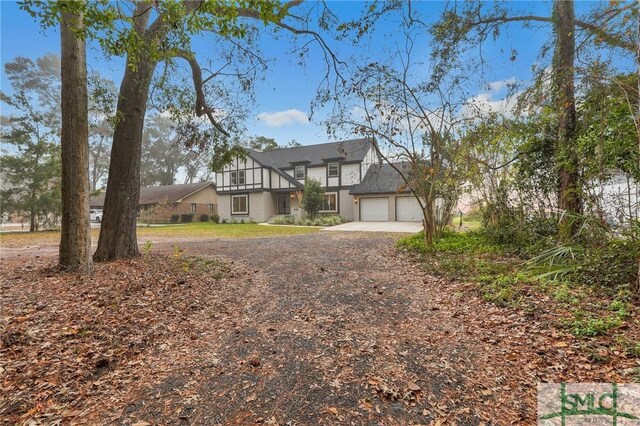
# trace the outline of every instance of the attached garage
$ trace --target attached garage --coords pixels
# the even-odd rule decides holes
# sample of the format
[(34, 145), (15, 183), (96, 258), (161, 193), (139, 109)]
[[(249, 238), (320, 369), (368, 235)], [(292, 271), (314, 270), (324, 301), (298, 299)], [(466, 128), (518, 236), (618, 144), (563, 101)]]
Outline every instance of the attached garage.
[(360, 198), (360, 214), (359, 216), (361, 221), (389, 221), (389, 197), (377, 197), (375, 198)]
[(396, 206), (396, 221), (417, 222), (421, 222), (423, 218), (422, 210), (416, 198), (412, 196), (398, 196), (395, 198)]

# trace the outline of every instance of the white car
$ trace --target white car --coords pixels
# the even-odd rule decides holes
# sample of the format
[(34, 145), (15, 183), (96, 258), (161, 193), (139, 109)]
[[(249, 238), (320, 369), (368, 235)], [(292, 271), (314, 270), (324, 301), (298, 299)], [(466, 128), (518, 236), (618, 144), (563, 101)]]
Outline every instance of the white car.
[(100, 223), (102, 219), (103, 215), (103, 214), (102, 210), (96, 209), (91, 209), (90, 212), (90, 221), (94, 221)]

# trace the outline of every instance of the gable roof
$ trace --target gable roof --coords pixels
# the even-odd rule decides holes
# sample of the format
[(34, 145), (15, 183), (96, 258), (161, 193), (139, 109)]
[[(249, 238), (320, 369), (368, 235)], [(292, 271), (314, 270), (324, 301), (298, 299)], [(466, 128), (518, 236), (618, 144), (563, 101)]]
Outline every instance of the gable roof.
[[(150, 204), (156, 204), (162, 202), (180, 202), (185, 198), (211, 185), (215, 190), (215, 184), (211, 182), (198, 182), (200, 183), (181, 184), (160, 186), (148, 187), (140, 187), (140, 194), (139, 205)], [(90, 197), (90, 206), (104, 206), (105, 192), (103, 191), (99, 195)]]
[[(369, 167), (366, 174), (361, 183), (356, 185), (351, 189), (350, 194), (355, 195), (380, 194), (397, 193), (411, 193), (410, 189), (406, 184), (401, 175), (388, 163), (374, 164)], [(406, 169), (407, 165), (404, 163), (394, 163), (394, 166), (400, 169)]]
[(354, 139), (352, 140), (341, 141), (296, 147), (279, 149), (271, 151), (263, 152), (247, 149), (249, 155), (263, 165), (278, 169), (291, 169), (295, 163), (307, 164), (307, 166), (318, 165), (324, 165), (329, 160), (339, 160), (345, 162), (358, 162), (363, 160), (370, 148), (370, 139)]

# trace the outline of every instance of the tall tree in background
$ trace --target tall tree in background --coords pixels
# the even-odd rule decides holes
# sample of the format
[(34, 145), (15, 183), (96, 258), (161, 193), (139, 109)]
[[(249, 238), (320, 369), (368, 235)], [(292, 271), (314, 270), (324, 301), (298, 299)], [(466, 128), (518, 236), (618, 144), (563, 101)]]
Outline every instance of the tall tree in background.
[(181, 168), (185, 168), (191, 158), (180, 138), (180, 136), (174, 129), (170, 119), (159, 115), (156, 115), (147, 119), (143, 135), (142, 157), (141, 164), (140, 177), (142, 186), (169, 185), (176, 183), (176, 178)]
[(89, 157), (90, 183), (91, 191), (94, 192), (98, 189), (99, 184), (105, 185), (109, 166), (109, 159), (113, 134), (113, 128), (117, 120), (116, 115), (117, 91), (114, 83), (110, 80), (102, 78), (97, 72), (92, 72), (89, 77)]
[(83, 15), (81, 10), (74, 10), (70, 3), (63, 6), (60, 26), (61, 38), (61, 111), (62, 123), (61, 127), (62, 177), (62, 205), (61, 238), (59, 249), (59, 266), (62, 270), (75, 272), (90, 273), (92, 269), (91, 242), (91, 233), (89, 213), (89, 191), (88, 94), (86, 63), (86, 41), (81, 33), (83, 29)]
[(14, 214), (29, 218), (29, 231), (37, 231), (40, 224), (52, 224), (58, 221), (60, 213), (60, 151), (58, 143), (58, 137), (60, 130), (59, 104), (60, 100), (60, 58), (55, 55), (46, 55), (34, 61), (28, 58), (18, 57), (5, 65), (5, 73), (11, 85), (12, 95), (0, 93), (4, 114), (1, 118), (1, 135), (4, 146), (0, 162), (2, 173), (2, 185), (0, 205), (0, 212), (3, 216)]

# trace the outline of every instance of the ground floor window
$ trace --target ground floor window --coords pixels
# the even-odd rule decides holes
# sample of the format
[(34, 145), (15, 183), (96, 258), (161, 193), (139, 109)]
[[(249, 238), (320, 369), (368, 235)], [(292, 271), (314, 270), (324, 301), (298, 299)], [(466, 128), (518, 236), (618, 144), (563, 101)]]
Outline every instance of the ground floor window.
[(248, 195), (232, 195), (231, 198), (231, 214), (248, 214)]
[(325, 212), (337, 212), (337, 193), (325, 193), (324, 200), (324, 205), (322, 211)]
[(208, 210), (209, 212), (213, 212), (214, 210), (214, 204), (208, 204)]
[(195, 213), (197, 210), (197, 204), (195, 203), (191, 203), (191, 213)]

